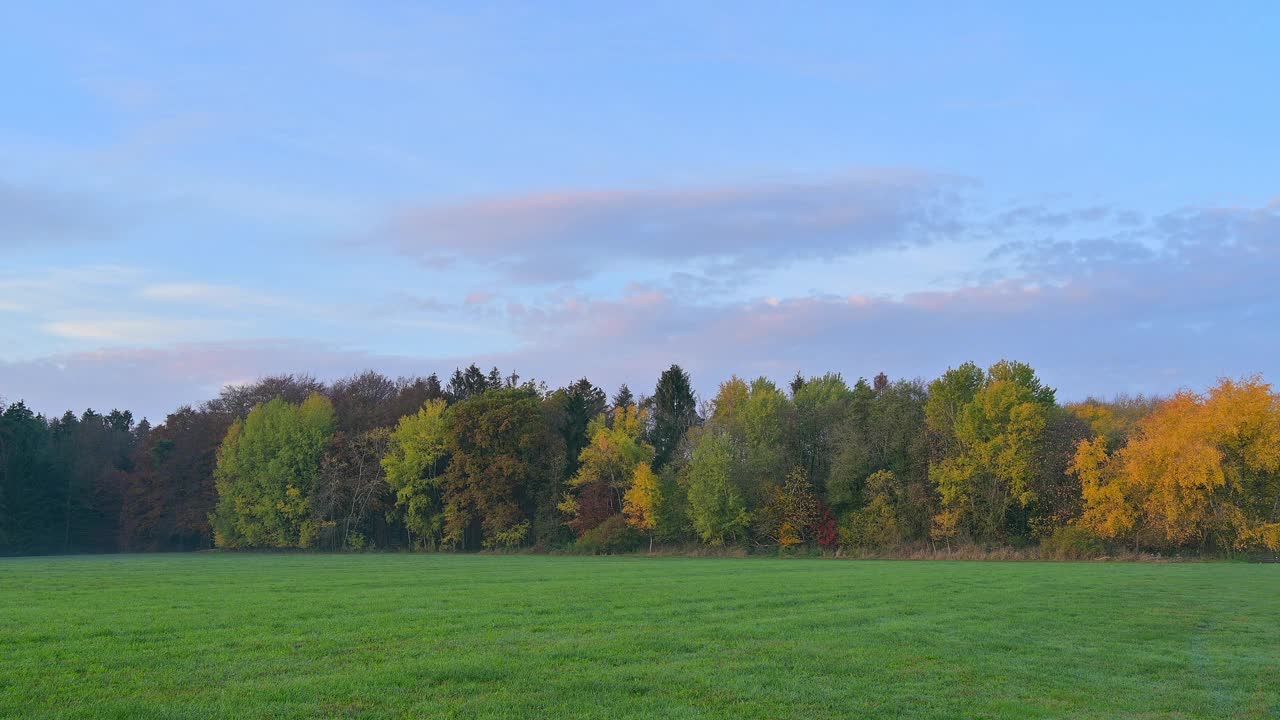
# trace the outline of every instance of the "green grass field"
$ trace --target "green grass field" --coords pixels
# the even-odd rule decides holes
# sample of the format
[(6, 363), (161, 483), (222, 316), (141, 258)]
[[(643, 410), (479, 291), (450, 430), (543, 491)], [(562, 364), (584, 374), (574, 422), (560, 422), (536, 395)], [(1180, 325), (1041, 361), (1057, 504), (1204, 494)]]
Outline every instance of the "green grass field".
[(532, 556), (199, 554), (0, 560), (0, 716), (28, 718), (542, 717), (1259, 718), (1280, 716), (1280, 565), (1208, 564), (1099, 564), (600, 558)]

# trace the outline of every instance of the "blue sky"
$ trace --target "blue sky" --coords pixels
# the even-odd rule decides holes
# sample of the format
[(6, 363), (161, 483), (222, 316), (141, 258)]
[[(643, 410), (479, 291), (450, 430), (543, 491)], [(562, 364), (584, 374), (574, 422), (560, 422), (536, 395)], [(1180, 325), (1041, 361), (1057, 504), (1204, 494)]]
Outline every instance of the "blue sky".
[(650, 3), (632, 8), (594, 3), (482, 4), (371, 3), (50, 3), (0, 8), (0, 318), (0, 397), (44, 410), (126, 407), (153, 417), (268, 372), (311, 371), (327, 379), (372, 367), (393, 374), (445, 373), (473, 359), (558, 384), (586, 375), (601, 385), (648, 388), (671, 361), (687, 366), (705, 394), (731, 373), (787, 378), (797, 371), (930, 377), (962, 361), (1012, 357), (1032, 362), (1063, 397), (1204, 387), (1222, 375), (1277, 372), (1280, 310), (1280, 143), (1277, 138), (1280, 11), (1270, 4), (909, 3), (853, 4)]

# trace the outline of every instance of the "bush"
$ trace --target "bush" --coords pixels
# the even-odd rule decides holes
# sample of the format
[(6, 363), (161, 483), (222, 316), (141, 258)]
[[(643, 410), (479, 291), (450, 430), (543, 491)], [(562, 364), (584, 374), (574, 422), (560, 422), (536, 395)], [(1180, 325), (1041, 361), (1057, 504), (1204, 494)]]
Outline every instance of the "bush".
[(1105, 546), (1102, 540), (1092, 532), (1084, 528), (1069, 525), (1055, 529), (1052, 534), (1041, 541), (1041, 553), (1045, 558), (1061, 560), (1080, 560), (1097, 558), (1105, 554)]
[(892, 548), (902, 543), (902, 533), (892, 507), (883, 496), (877, 496), (865, 507), (855, 512), (847, 514), (838, 528), (838, 542), (841, 549), (848, 550), (856, 548)]
[(595, 554), (611, 554), (631, 552), (639, 548), (644, 539), (635, 529), (629, 526), (621, 515), (614, 515), (592, 529), (584, 533), (578, 540), (575, 547), (580, 551)]

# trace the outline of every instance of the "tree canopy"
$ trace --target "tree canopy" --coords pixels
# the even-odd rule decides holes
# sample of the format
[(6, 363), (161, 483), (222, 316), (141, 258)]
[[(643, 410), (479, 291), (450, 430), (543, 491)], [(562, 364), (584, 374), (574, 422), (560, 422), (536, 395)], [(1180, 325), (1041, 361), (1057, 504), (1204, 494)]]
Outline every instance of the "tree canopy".
[(1047, 554), (1118, 551), (1221, 553), (1280, 551), (1280, 396), (1260, 377), (1224, 380), (1203, 393), (1184, 391), (1167, 398), (1123, 397), (1059, 405), (1057, 393), (1026, 363), (1002, 361), (985, 368), (966, 362), (930, 382), (877, 375), (848, 383), (841, 374), (799, 375), (783, 388), (768, 378), (728, 378), (701, 408), (690, 375), (675, 364), (662, 373), (650, 398), (636, 398), (624, 384), (611, 399), (586, 377), (558, 389), (475, 364), (457, 369), (443, 386), (437, 376), (393, 379), (368, 371), (326, 384), (309, 375), (278, 375), (226, 390), (199, 406), (179, 408), (155, 426), (122, 410), (41, 417), (20, 401), (0, 405), (0, 554), (250, 548), (476, 550), (520, 547), (618, 553), (657, 543), (853, 552), (1040, 545)]

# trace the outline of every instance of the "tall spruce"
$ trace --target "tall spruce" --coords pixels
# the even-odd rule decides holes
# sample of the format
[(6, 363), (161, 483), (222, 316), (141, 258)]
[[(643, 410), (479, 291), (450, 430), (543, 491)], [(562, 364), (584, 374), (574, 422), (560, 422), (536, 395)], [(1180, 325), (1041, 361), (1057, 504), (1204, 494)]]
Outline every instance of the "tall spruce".
[(696, 402), (689, 375), (678, 365), (674, 364), (661, 374), (652, 399), (652, 416), (651, 443), (655, 449), (654, 467), (661, 468), (672, 462), (686, 433), (698, 422)]

